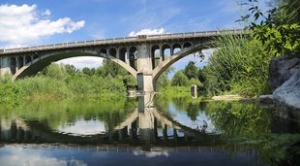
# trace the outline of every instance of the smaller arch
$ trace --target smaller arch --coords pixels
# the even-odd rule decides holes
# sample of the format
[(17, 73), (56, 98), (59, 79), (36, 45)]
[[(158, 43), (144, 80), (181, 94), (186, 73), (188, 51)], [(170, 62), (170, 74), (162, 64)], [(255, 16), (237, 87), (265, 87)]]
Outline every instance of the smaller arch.
[(172, 52), (175, 54), (181, 51), (182, 50), (182, 46), (178, 43), (175, 43), (172, 47)]
[(27, 64), (31, 62), (32, 62), (32, 57), (30, 55), (26, 55), (25, 60), (25, 64)]
[(33, 58), (33, 60), (38, 59), (40, 57), (38, 55), (34, 55)]
[(137, 69), (137, 65), (136, 61), (138, 52), (137, 48), (135, 46), (131, 46), (133, 47), (130, 47), (129, 52), (129, 62), (131, 67), (135, 69)]
[(116, 58), (117, 56), (117, 50), (114, 48), (110, 48), (109, 51), (109, 55), (110, 55)]
[(12, 74), (15, 74), (16, 72), (16, 66), (17, 66), (16, 62), (16, 58), (15, 57), (11, 57), (10, 60), (10, 70)]
[(119, 49), (119, 59), (126, 63), (127, 51), (128, 50), (124, 47), (123, 47)]
[(152, 68), (153, 69), (158, 65), (161, 57), (161, 53), (160, 48), (158, 45), (155, 45), (151, 47), (151, 54)]
[(23, 67), (24, 65), (24, 60), (23, 56), (19, 56), (18, 59), (17, 63), (18, 61), (17, 68), (19, 69)]
[(162, 47), (162, 59), (164, 60), (169, 57), (171, 56), (171, 49), (170, 45), (166, 44), (165, 43)]
[(101, 53), (99, 54), (107, 54), (107, 50), (103, 48), (101, 48), (99, 52)]
[(192, 43), (188, 42), (187, 42), (183, 44), (183, 49), (188, 48), (193, 46)]

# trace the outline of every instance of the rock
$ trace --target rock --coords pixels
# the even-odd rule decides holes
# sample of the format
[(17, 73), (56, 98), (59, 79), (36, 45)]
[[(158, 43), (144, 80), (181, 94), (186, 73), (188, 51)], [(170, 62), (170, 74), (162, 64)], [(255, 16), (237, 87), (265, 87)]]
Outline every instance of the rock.
[(300, 70), (300, 58), (298, 57), (291, 57), (284, 55), (286, 56), (283, 56), (277, 57), (271, 60), (269, 66), (269, 76), (268, 83), (270, 87), (272, 90), (273, 91), (281, 85), (286, 81), (294, 74)]
[(269, 105), (274, 104), (274, 102), (273, 95), (262, 95), (258, 97), (258, 101), (260, 104)]
[[(285, 115), (290, 117), (287, 118), (294, 118), (299, 120), (300, 118), (300, 70), (298, 70), (298, 72), (293, 75), (290, 79), (285, 82), (273, 92), (273, 96), (275, 101), (276, 101), (276, 107), (287, 107), (284, 109), (282, 109), (282, 114), (286, 114)], [(283, 113), (287, 111), (289, 111), (289, 113)]]

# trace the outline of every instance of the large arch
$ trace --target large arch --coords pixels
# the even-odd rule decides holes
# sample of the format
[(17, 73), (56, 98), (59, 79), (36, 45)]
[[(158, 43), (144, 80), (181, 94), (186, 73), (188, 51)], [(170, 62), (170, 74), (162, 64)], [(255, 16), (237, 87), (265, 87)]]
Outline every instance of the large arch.
[(171, 56), (167, 58), (161, 63), (153, 70), (153, 75), (152, 73), (153, 81), (155, 82), (161, 74), (173, 64), (184, 57), (201, 50), (207, 48), (211, 45), (211, 42), (205, 42), (207, 43), (202, 43), (189, 47), (187, 47), (183, 49), (175, 55), (171, 55)]
[(137, 74), (137, 71), (133, 68), (121, 60), (111, 55), (105, 54), (104, 52), (100, 52), (95, 50), (87, 50), (83, 49), (79, 50), (59, 51), (53, 52), (39, 56), (39, 58), (33, 59), (31, 62), (27, 63), (21, 68), (13, 75), (13, 80), (24, 77), (34, 75), (40, 71), (45, 67), (51, 64), (51, 62), (55, 62), (64, 59), (73, 57), (86, 56), (90, 56), (106, 58), (110, 59), (121, 66), (136, 78)]

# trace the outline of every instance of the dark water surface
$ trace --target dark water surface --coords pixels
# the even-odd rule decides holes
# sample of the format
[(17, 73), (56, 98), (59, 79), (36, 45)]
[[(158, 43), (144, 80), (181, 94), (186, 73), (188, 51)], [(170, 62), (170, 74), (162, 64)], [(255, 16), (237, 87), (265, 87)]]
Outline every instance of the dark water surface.
[(190, 99), (180, 98), (170, 100), (158, 98), (154, 101), (152, 96), (144, 96), (138, 98), (114, 101), (73, 101), (25, 103), (15, 107), (9, 108), (4, 107), (0, 108), (0, 127), (1, 131), (0, 144), (0, 166), (16, 165), (37, 166), (41, 165), (62, 166), (107, 165), (196, 165), (252, 165), (299, 165), (300, 145), (299, 124), (281, 119), (274, 115), (274, 111), (269, 108), (262, 108), (254, 103), (222, 102), (196, 103)]

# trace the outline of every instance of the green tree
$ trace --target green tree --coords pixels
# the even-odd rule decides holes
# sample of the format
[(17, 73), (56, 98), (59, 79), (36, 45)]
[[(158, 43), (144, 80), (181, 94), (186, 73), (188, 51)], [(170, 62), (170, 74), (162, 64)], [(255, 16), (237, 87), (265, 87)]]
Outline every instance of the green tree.
[(189, 79), (193, 78), (197, 78), (198, 68), (195, 66), (195, 62), (190, 61), (184, 69), (183, 72), (188, 78)]
[(123, 75), (121, 76), (127, 75), (128, 72), (122, 67), (116, 63), (109, 59), (104, 59), (102, 65), (103, 63), (104, 74), (105, 76), (110, 75), (113, 77), (116, 77), (118, 75)]
[(172, 72), (173, 70), (174, 72), (174, 67), (170, 66), (172, 67), (170, 67), (160, 75), (156, 82), (156, 88), (158, 89), (163, 87), (167, 87), (170, 83), (170, 80), (168, 78), (168, 74)]
[(76, 74), (77, 70), (75, 67), (75, 66), (69, 64), (65, 64), (67, 65), (64, 65), (64, 68), (67, 74), (72, 75), (72, 76)]
[(86, 67), (85, 66), (82, 70), (82, 73), (88, 76), (92, 76), (92, 73), (90, 68)]
[(187, 86), (188, 80), (187, 76), (181, 71), (177, 71), (179, 72), (176, 72), (171, 82), (171, 85), (174, 86)]
[[(263, 45), (266, 45), (266, 48), (271, 54), (273, 49), (275, 55), (287, 54), (292, 55), (300, 52), (300, 0), (274, 0), (273, 3), (267, 13), (262, 12), (262, 10), (259, 6), (259, 0), (248, 0), (248, 3), (243, 4), (248, 7), (249, 13), (242, 17), (240, 21), (250, 20), (250, 24), (249, 28), (253, 31), (255, 38), (262, 42)], [(260, 24), (256, 22), (260, 20)]]
[(61, 80), (65, 79), (67, 75), (65, 74), (67, 74), (65, 70), (64, 69), (63, 65), (61, 65), (61, 66), (55, 63), (51, 63), (50, 65), (45, 68), (44, 73), (45, 75), (50, 77), (53, 78), (60, 80)]

